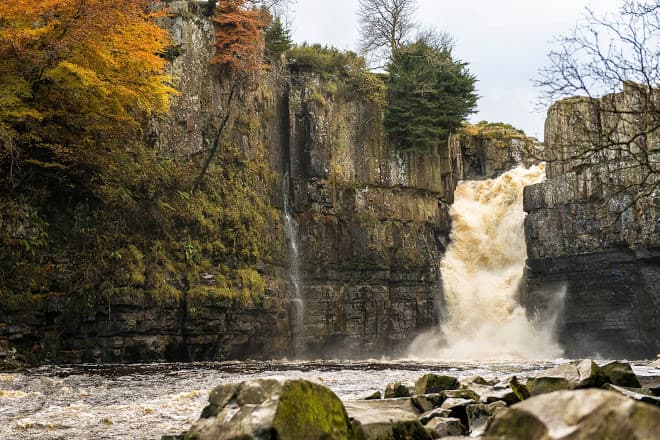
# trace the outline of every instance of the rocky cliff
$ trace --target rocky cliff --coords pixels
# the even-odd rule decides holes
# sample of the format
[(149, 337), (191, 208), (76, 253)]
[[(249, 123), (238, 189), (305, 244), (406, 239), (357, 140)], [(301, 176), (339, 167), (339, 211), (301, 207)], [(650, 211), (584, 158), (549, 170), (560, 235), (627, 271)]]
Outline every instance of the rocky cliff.
[[(228, 179), (246, 177), (261, 190), (244, 193), (246, 200), (228, 201), (228, 205), (248, 203), (233, 215), (230, 206), (187, 206), (197, 211), (194, 229), (183, 229), (184, 244), (173, 243), (171, 255), (165, 238), (134, 230), (126, 240), (131, 244), (118, 251), (102, 248), (96, 250), (100, 268), (114, 267), (83, 292), (70, 292), (57, 277), (87, 278), (75, 266), (45, 270), (43, 285), (0, 295), (0, 353), (11, 345), (35, 360), (75, 362), (95, 361), (203, 360), (251, 357), (270, 358), (281, 356), (372, 356), (397, 353), (420, 331), (437, 322), (434, 300), (442, 288), (437, 264), (443, 253), (450, 227), (448, 213), (457, 176), (452, 169), (459, 160), (445, 144), (425, 155), (395, 152), (385, 141), (380, 105), (355, 93), (341, 80), (329, 79), (323, 72), (276, 63), (261, 75), (255, 87), (239, 91), (224, 139), (231, 150), (215, 159), (223, 164), (217, 178), (241, 195), (241, 186)], [(170, 72), (177, 80), (180, 94), (174, 98), (170, 114), (153, 121), (145, 131), (145, 142), (164, 163), (187, 163), (208, 153), (227, 108), (227, 83), (211, 64), (213, 28), (202, 1), (173, 1), (167, 23), (173, 37)], [(232, 254), (216, 256), (243, 238), (239, 234), (258, 234), (250, 238), (261, 248), (244, 258), (253, 265), (246, 269)], [(286, 204), (294, 224), (299, 255), (295, 262), (283, 217)], [(256, 203), (266, 224), (253, 232), (238, 230), (256, 214), (250, 210)], [(61, 218), (86, 206), (84, 200), (73, 206), (53, 207)], [(234, 226), (214, 225), (217, 207), (225, 212), (220, 219), (240, 218)], [(172, 213), (172, 202), (156, 202), (145, 213), (161, 208)], [(189, 188), (180, 188), (172, 195), (176, 200), (190, 198)], [(202, 227), (223, 234), (218, 239), (195, 232)], [(41, 270), (43, 257), (36, 253), (32, 267)], [(251, 168), (265, 164), (270, 171), (250, 174)], [(54, 235), (71, 226), (63, 223), (49, 232)], [(298, 295), (304, 302), (301, 315), (296, 300)], [(50, 223), (49, 214), (34, 208)], [(293, 266), (299, 266), (299, 275), (292, 274)]]
[[(658, 267), (660, 260), (660, 218), (657, 176), (651, 176), (651, 191), (646, 195), (637, 191), (637, 184), (643, 182), (645, 174), (631, 154), (638, 151), (647, 152), (650, 162), (657, 161), (660, 156), (659, 134), (641, 116), (631, 119), (615, 118), (609, 108), (615, 101), (621, 114), (641, 114), (635, 89), (629, 86), (622, 93), (600, 99), (574, 98), (558, 102), (549, 109), (545, 130), (546, 152), (550, 160), (547, 167), (547, 182), (525, 188), (525, 210), (529, 213), (525, 225), (528, 250), (527, 291), (522, 298), (533, 314), (544, 316), (551, 312), (551, 308), (561, 304), (562, 312), (559, 316), (559, 337), (568, 357), (596, 353), (602, 356), (635, 358), (652, 357), (660, 350), (660, 277)], [(625, 139), (626, 133), (647, 133), (636, 138), (632, 149), (614, 148), (594, 149), (593, 133), (607, 133)], [(564, 304), (558, 298), (565, 289)]]

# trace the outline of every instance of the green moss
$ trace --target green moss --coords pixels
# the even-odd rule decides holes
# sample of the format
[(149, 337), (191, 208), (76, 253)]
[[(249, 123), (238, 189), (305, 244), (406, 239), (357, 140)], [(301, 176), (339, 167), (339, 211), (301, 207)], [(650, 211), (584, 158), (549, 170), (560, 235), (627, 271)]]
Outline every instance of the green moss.
[(322, 386), (302, 380), (288, 381), (284, 384), (273, 423), (273, 426), (277, 432), (277, 438), (283, 440), (314, 439), (324, 438), (341, 440), (350, 438), (350, 426), (346, 412), (339, 398), (330, 390)]
[(415, 385), (415, 394), (421, 394), (436, 393), (447, 390), (456, 390), (460, 388), (460, 384), (456, 378), (452, 376), (429, 374), (427, 374), (418, 379)]

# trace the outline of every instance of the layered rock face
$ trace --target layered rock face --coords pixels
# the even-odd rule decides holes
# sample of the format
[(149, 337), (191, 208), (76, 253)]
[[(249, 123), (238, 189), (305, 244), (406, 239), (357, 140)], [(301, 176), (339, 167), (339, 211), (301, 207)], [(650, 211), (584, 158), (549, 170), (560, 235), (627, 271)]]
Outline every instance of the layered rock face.
[[(547, 181), (526, 188), (524, 207), (529, 214), (525, 223), (528, 253), (527, 288), (522, 300), (532, 313), (546, 315), (559, 305), (559, 336), (568, 356), (597, 354), (607, 357), (641, 358), (654, 356), (660, 349), (660, 219), (657, 175), (650, 177), (652, 192), (640, 195), (635, 188), (646, 176), (644, 167), (639, 167), (630, 154), (618, 147), (594, 152), (593, 133), (605, 133), (623, 140), (631, 133), (649, 132), (643, 117), (631, 118), (616, 117), (609, 109), (614, 101), (619, 110), (633, 114), (640, 110), (635, 87), (628, 86), (623, 93), (599, 99), (574, 98), (559, 102), (550, 108), (546, 124), (546, 153), (550, 158), (547, 169)], [(660, 158), (660, 139), (657, 130), (635, 138), (631, 152), (647, 151), (650, 163)], [(559, 298), (565, 288), (564, 304)]]
[(448, 203), (452, 200), (454, 186), (451, 155), (445, 146), (429, 154), (397, 153), (386, 144), (382, 126), (382, 112), (376, 105), (349, 97), (336, 90), (316, 73), (294, 72), (291, 77), (289, 100), (290, 139), (284, 150), (289, 164), (294, 215), (298, 223), (304, 309), (304, 327), (302, 336), (307, 353), (319, 356), (362, 356), (395, 352), (404, 348), (420, 330), (436, 323), (434, 300), (440, 292), (441, 284), (437, 263), (443, 252), (449, 230)]

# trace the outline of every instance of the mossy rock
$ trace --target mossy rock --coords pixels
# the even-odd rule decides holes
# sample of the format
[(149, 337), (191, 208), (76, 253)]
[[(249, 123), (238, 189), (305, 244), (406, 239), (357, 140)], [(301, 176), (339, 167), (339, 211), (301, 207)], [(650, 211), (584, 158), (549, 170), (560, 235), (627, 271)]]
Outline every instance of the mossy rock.
[(347, 414), (341, 401), (331, 390), (320, 385), (302, 380), (286, 381), (283, 387), (276, 413), (273, 422), (273, 426), (277, 432), (277, 438), (281, 440), (316, 439), (349, 439), (350, 427)]
[(452, 376), (429, 374), (427, 374), (418, 379), (415, 385), (415, 394), (423, 394), (436, 393), (448, 390), (456, 390), (460, 388), (460, 384), (457, 378)]
[(410, 397), (410, 392), (407, 387), (400, 383), (401, 382), (397, 382), (392, 384), (388, 384), (385, 391), (384, 396), (387, 399), (393, 398)]
[(614, 361), (600, 367), (601, 372), (607, 382), (618, 386), (630, 388), (642, 388), (638, 378), (635, 373), (634, 373), (630, 364), (616, 361)]
[(526, 386), (518, 381), (517, 377), (513, 376), (508, 382), (511, 389), (517, 398), (521, 401), (528, 399), (530, 397), (530, 393)]
[(244, 439), (267, 440), (274, 438), (281, 440), (291, 440), (306, 439), (313, 440), (330, 439), (347, 440), (352, 438), (351, 426), (345, 409), (339, 398), (330, 390), (320, 385), (302, 380), (295, 380), (283, 382), (271, 379), (255, 379), (236, 384), (227, 384), (216, 387), (209, 396), (209, 405), (205, 408), (201, 418), (191, 428), (185, 436), (185, 440), (240, 440)]
[(571, 389), (570, 383), (566, 379), (557, 377), (540, 377), (536, 378), (529, 378), (526, 384), (526, 388), (531, 396), (535, 396), (556, 391), (567, 390)]

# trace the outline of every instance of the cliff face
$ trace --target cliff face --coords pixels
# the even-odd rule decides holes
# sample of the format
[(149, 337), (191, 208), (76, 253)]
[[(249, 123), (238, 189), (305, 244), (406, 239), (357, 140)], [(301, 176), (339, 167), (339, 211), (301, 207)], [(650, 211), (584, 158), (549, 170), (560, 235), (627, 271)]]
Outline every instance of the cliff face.
[[(238, 92), (224, 140), (238, 151), (225, 166), (229, 175), (259, 162), (270, 170), (249, 183), (266, 187), (263, 203), (276, 214), (266, 218), (265, 234), (256, 238), (264, 243), (264, 255), (256, 258), (250, 273), (258, 273), (260, 280), (232, 278), (230, 288), (220, 289), (230, 276), (213, 267), (196, 265), (195, 259), (215, 244), (192, 235), (187, 239), (191, 254), (174, 270), (164, 256), (149, 254), (160, 247), (152, 237), (130, 237), (145, 241), (118, 255), (117, 273), (129, 273), (129, 282), (110, 272), (88, 297), (76, 298), (73, 292), (55, 290), (56, 280), (38, 292), (27, 291), (28, 303), (0, 298), (0, 355), (10, 345), (39, 359), (69, 362), (227, 359), (290, 356), (372, 356), (396, 353), (420, 331), (436, 323), (434, 301), (441, 288), (438, 266), (450, 228), (447, 210), (454, 191), (456, 155), (444, 145), (428, 155), (398, 154), (387, 145), (382, 128), (382, 108), (351, 92), (340, 82), (331, 83), (319, 73), (289, 70), (276, 64), (259, 78), (258, 85)], [(205, 2), (175, 1), (168, 3), (173, 13), (166, 21), (174, 39), (170, 72), (177, 80), (180, 94), (174, 98), (170, 114), (151, 122), (145, 131), (146, 144), (168, 163), (188, 161), (208, 154), (226, 110), (227, 84), (209, 62), (212, 56), (213, 25), (204, 14)], [(286, 204), (294, 223), (300, 258), (294, 260), (283, 214)], [(151, 263), (141, 264), (153, 257), (157, 271), (167, 266), (164, 293), (147, 286), (153, 276)], [(227, 272), (238, 270), (231, 255), (220, 262)], [(303, 302), (301, 326), (298, 320), (296, 283)], [(264, 293), (252, 296), (241, 293), (257, 285)], [(104, 259), (112, 249), (102, 249), (97, 258)], [(202, 212), (201, 221), (218, 221)], [(300, 265), (295, 284), (292, 268)]]
[(453, 196), (452, 163), (448, 149), (444, 147), (424, 156), (393, 151), (386, 143), (382, 129), (382, 111), (375, 105), (348, 96), (340, 90), (328, 94), (332, 88), (316, 74), (299, 72), (292, 75), (289, 96), (291, 135), (287, 150), (290, 162), (293, 207), (299, 228), (304, 309), (304, 329), (302, 335), (307, 351), (316, 355), (348, 355), (357, 356), (397, 353), (422, 329), (435, 324), (434, 299), (441, 288), (438, 261), (443, 252), (449, 230), (448, 204)]
[[(609, 149), (593, 152), (592, 132), (616, 134), (623, 139), (626, 133), (648, 131), (643, 118), (636, 118), (635, 123), (614, 118), (607, 107), (614, 99), (620, 109), (634, 113), (638, 110), (634, 89), (627, 88), (623, 93), (598, 100), (583, 98), (573, 98), (557, 103), (550, 108), (546, 124), (546, 152), (551, 158), (547, 168), (547, 181), (525, 188), (525, 209), (529, 214), (525, 223), (528, 251), (527, 291), (522, 299), (534, 314), (546, 314), (551, 303), (557, 305), (556, 296), (565, 287), (566, 295), (559, 321), (560, 341), (571, 357), (598, 354), (604, 356), (637, 358), (654, 356), (660, 349), (660, 277), (658, 267), (660, 260), (660, 214), (657, 188), (648, 196), (639, 196), (633, 186), (643, 180), (644, 174), (626, 151)], [(639, 138), (634, 147), (648, 152), (650, 161), (658, 161), (660, 145), (657, 130)]]

